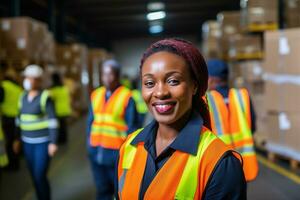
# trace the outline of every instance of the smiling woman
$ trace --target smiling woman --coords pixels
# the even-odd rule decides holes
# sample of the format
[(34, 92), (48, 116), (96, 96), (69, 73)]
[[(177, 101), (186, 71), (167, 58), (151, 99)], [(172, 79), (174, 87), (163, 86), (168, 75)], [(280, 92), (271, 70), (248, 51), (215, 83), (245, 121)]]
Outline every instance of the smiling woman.
[(246, 185), (241, 163), (241, 156), (227, 146), (211, 132), (208, 109), (204, 96), (207, 89), (207, 81), (208, 77), (206, 64), (200, 52), (189, 42), (179, 39), (165, 39), (153, 44), (145, 53), (141, 62), (142, 95), (154, 119), (148, 126), (131, 134), (121, 148), (118, 165), (118, 198), (124, 199), (246, 199)]

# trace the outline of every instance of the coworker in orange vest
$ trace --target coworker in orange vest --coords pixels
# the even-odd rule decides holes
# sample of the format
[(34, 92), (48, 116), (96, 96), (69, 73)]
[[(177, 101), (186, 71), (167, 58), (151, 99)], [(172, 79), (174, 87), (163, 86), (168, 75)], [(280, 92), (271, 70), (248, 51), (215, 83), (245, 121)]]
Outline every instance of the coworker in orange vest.
[(118, 152), (120, 147), (126, 139), (128, 133), (135, 131), (137, 115), (136, 106), (131, 96), (131, 91), (120, 84), (120, 65), (114, 60), (108, 60), (103, 63), (101, 76), (102, 82), (104, 86), (98, 88), (91, 93), (91, 103), (88, 121), (88, 152), (97, 191), (97, 200), (102, 199), (113, 199), (114, 191), (114, 186), (115, 164), (118, 156)]
[(231, 199), (235, 200), (246, 199), (246, 184), (241, 164), (242, 160), (239, 154), (233, 151), (229, 146), (224, 144), (210, 129), (210, 118), (207, 104), (204, 98), (207, 87), (208, 74), (206, 64), (202, 56), (195, 46), (189, 42), (181, 39), (165, 39), (155, 43), (145, 52), (141, 63), (142, 95), (154, 119), (149, 125), (131, 134), (121, 148), (118, 163), (118, 192), (117, 197), (124, 200), (132, 200), (143, 199), (147, 200), (196, 199)]
[(233, 88), (229, 89), (228, 84), (228, 66), (224, 61), (217, 59), (212, 59), (208, 61), (209, 81), (209, 92), (207, 93), (207, 97), (211, 114), (212, 128), (213, 132), (217, 134), (225, 143), (231, 146), (241, 154), (243, 158), (244, 164), (243, 166), (246, 179), (248, 181), (254, 180), (258, 173), (258, 165), (255, 152), (252, 134), (255, 130), (255, 113), (250, 100), (248, 92), (245, 88), (237, 89)]

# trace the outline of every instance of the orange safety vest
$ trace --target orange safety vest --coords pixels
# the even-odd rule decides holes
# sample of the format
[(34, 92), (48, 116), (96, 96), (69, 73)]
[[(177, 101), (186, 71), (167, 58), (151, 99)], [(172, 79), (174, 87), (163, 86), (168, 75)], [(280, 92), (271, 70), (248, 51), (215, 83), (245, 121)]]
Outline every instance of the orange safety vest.
[(230, 89), (228, 99), (228, 107), (222, 95), (218, 92), (213, 90), (207, 93), (207, 97), (211, 116), (212, 128), (213, 132), (217, 134), (224, 142), (232, 147), (236, 150), (242, 155), (244, 163), (243, 168), (245, 175), (246, 180), (250, 181), (255, 179), (258, 173), (258, 164), (254, 147), (254, 143), (252, 134), (251, 129), (251, 121), (250, 100), (248, 92), (246, 89)]
[[(172, 199), (201, 199), (211, 175), (217, 163), (227, 151), (231, 151), (230, 147), (226, 145), (210, 131), (204, 127), (202, 130), (197, 152), (197, 155), (193, 155), (179, 151), (175, 151), (161, 169), (160, 169), (145, 193), (144, 198), (146, 200), (151, 200), (155, 199), (159, 200)], [(126, 141), (122, 146), (120, 150), (120, 157), (118, 165), (118, 194), (121, 200), (135, 200), (139, 199), (139, 193), (147, 160), (148, 154), (144, 147), (143, 141), (133, 146), (131, 143), (135, 137), (139, 134), (142, 129), (139, 129), (130, 135)], [(240, 159), (242, 158), (237, 155), (234, 155)]]
[(103, 87), (101, 87), (92, 92), (91, 97), (92, 107), (94, 118), (91, 128), (90, 142), (92, 146), (101, 146), (105, 148), (114, 149), (119, 149), (125, 140), (127, 136), (127, 126), (124, 117), (125, 110), (131, 95), (131, 91), (123, 86), (121, 86), (116, 89), (108, 100), (106, 102), (105, 99), (106, 89)]

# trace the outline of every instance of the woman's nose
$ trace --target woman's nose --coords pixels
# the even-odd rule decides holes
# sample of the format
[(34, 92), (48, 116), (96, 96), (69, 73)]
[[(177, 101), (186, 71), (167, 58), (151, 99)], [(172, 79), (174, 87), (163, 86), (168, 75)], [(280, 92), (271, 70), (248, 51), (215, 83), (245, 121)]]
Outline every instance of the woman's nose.
[(158, 86), (155, 88), (154, 95), (155, 97), (161, 99), (165, 99), (170, 97), (170, 92), (166, 84), (161, 83), (156, 85)]

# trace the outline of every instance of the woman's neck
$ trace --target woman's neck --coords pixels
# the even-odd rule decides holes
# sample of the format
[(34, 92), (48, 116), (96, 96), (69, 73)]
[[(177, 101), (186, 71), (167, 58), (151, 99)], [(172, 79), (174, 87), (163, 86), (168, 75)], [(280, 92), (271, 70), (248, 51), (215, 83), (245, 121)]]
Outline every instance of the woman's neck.
[(159, 124), (157, 132), (156, 141), (156, 150), (158, 156), (167, 146), (168, 146), (175, 140), (178, 135), (180, 131), (185, 125), (190, 117), (192, 111), (189, 111), (177, 121), (175, 122), (177, 123), (169, 124)]

